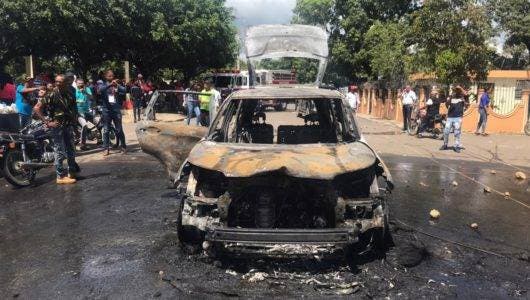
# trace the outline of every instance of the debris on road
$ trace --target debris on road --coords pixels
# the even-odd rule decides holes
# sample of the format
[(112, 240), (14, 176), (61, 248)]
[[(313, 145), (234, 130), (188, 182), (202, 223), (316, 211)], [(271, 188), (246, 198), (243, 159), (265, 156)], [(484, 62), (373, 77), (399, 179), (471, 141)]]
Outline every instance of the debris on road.
[(357, 292), (360, 288), (359, 282), (345, 283), (334, 283), (322, 282), (314, 278), (309, 278), (307, 279), (301, 280), (301, 283), (304, 284), (312, 285), (315, 289), (319, 291), (324, 292), (328, 290), (334, 294), (339, 295), (349, 295)]
[(237, 276), (237, 272), (233, 270), (227, 269), (225, 273), (233, 276)]
[(265, 280), (268, 276), (268, 274), (264, 272), (252, 272), (256, 270), (250, 270), (249, 273), (246, 274), (241, 277), (243, 278), (241, 279), (246, 280), (251, 283), (259, 282)]
[(434, 219), (438, 219), (440, 216), (441, 215), (439, 211), (435, 209), (432, 209), (430, 212), (430, 217)]
[(458, 186), (458, 182), (454, 181), (452, 181), (452, 185), (454, 186)]
[(504, 195), (504, 196), (506, 199), (510, 198), (511, 194), (509, 192), (505, 192)]
[(491, 170), (490, 173), (491, 174), (496, 174), (496, 171), (495, 170)]
[(470, 227), (473, 229), (478, 229), (478, 224), (477, 223), (473, 223), (469, 225), (471, 226)]
[(516, 179), (521, 180), (525, 180), (526, 178), (526, 174), (520, 171), (516, 172), (515, 175)]
[(428, 185), (423, 182), (420, 182), (420, 186), (424, 187), (428, 187)]
[(491, 188), (489, 187), (484, 187), (484, 193), (491, 193)]

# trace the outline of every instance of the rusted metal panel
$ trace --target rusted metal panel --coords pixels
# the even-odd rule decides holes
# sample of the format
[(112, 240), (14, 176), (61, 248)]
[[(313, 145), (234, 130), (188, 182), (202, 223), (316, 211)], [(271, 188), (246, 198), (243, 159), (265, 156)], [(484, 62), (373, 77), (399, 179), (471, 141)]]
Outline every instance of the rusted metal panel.
[(331, 145), (324, 144), (288, 145), (263, 145), (218, 143), (210, 141), (202, 141), (195, 146), (188, 158), (189, 162), (200, 167), (221, 172), (228, 177), (247, 177), (269, 172), (280, 171), (291, 177), (330, 180), (337, 175), (367, 168), (373, 165), (376, 161), (376, 156), (370, 148), (361, 142)]
[(143, 121), (137, 124), (136, 131), (139, 143), (143, 151), (159, 159), (166, 169), (170, 178), (175, 180), (179, 169), (181, 165), (197, 142), (203, 138), (207, 132), (207, 127), (189, 126), (182, 122), (165, 122)]

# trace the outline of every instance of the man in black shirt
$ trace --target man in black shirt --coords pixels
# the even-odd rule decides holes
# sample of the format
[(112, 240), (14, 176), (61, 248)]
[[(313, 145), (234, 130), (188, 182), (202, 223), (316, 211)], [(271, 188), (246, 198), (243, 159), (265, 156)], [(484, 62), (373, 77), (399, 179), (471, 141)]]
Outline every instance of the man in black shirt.
[[(55, 81), (56, 88), (37, 103), (35, 107), (35, 113), (51, 130), (53, 142), (57, 180), (57, 184), (71, 184), (76, 182), (76, 174), (81, 171), (75, 160), (75, 149), (73, 141), (73, 127), (77, 122), (78, 114), (75, 96), (71, 92), (67, 83), (68, 81), (64, 75), (57, 75)], [(68, 164), (68, 170), (66, 171), (62, 165), (65, 158)], [(43, 111), (49, 111), (49, 120), (45, 117)]]
[(453, 94), (447, 99), (446, 104), (448, 108), (447, 121), (446, 125), (444, 129), (444, 143), (440, 150), (448, 150), (448, 142), (450, 131), (453, 126), (454, 129), (455, 142), (453, 148), (455, 152), (460, 153), (461, 149), (462, 149), (460, 139), (461, 133), (461, 129), (463, 114), (465, 110), (469, 104), (469, 101), (466, 93), (461, 86), (456, 86), (453, 90)]

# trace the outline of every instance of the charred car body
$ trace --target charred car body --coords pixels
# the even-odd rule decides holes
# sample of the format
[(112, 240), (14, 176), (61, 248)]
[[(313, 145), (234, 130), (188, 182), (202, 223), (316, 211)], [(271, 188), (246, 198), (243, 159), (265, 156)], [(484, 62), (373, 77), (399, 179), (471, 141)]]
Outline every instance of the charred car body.
[[(280, 87), (274, 86), (237, 91), (229, 96), (223, 103), (208, 131), (179, 123), (168, 125), (145, 121), (138, 126), (137, 133), (143, 150), (158, 157), (165, 165), (172, 181), (178, 190), (180, 201), (178, 224), (179, 238), (183, 243), (202, 243), (205, 248), (235, 243), (242, 245), (259, 245), (301, 243), (333, 245), (363, 242), (383, 243), (387, 224), (386, 198), (392, 188), (390, 174), (378, 155), (363, 141), (352, 112), (341, 93), (316, 87)], [(321, 28), (297, 26), (261, 26), (247, 34), (247, 55), (250, 59), (254, 52), (268, 57), (293, 55), (325, 60), (327, 56), (327, 38)], [(265, 111), (262, 104), (271, 100), (284, 103), (285, 111)], [(248, 44), (257, 41), (265, 41), (260, 45)]]

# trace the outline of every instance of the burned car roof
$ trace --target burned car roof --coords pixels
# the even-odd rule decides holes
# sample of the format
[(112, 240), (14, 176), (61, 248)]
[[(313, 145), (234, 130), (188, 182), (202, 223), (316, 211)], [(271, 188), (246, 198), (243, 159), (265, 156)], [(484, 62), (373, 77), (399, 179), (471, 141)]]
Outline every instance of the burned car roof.
[(188, 161), (194, 165), (204, 168), (221, 172), (227, 177), (247, 177), (277, 171), (293, 177), (331, 180), (338, 175), (370, 167), (376, 162), (376, 155), (367, 145), (361, 142), (338, 144), (275, 145), (257, 144), (236, 144), (220, 143), (209, 141), (202, 141), (195, 146), (188, 157)]
[(241, 90), (234, 92), (231, 96), (232, 99), (305, 99), (333, 99), (342, 98), (343, 96), (340, 92), (333, 90), (325, 89), (321, 89), (314, 87), (286, 86), (284, 87), (265, 87)]

